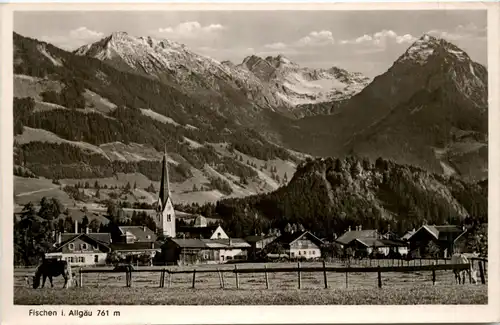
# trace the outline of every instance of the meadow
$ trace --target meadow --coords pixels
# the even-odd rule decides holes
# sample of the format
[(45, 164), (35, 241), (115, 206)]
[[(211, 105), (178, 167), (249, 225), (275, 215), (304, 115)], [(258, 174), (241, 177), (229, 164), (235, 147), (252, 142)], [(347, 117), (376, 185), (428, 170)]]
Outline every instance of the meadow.
[[(324, 288), (323, 272), (312, 273), (301, 272), (301, 290), (298, 289), (298, 276), (296, 272), (268, 274), (269, 289), (266, 289), (266, 281), (264, 273), (239, 274), (239, 289), (236, 288), (236, 278), (234, 273), (223, 273), (224, 290), (217, 273), (197, 273), (195, 280), (195, 289), (192, 288), (193, 274), (173, 274), (171, 279), (167, 276), (164, 288), (159, 288), (160, 274), (151, 272), (133, 273), (132, 287), (125, 287), (125, 273), (83, 274), (83, 287), (74, 287), (67, 290), (61, 289), (63, 282), (62, 278), (54, 279), (54, 289), (48, 281), (45, 288), (34, 290), (25, 283), (24, 276), (33, 274), (33, 270), (15, 269), (14, 303), (26, 305), (37, 304), (89, 304), (93, 305), (110, 304), (203, 305), (243, 305), (247, 304), (268, 305), (296, 304), (300, 305), (345, 304), (487, 304), (487, 285), (475, 284), (456, 285), (452, 271), (436, 271), (436, 285), (432, 285), (432, 272), (382, 273), (382, 288), (378, 288), (377, 273), (349, 273), (346, 280), (346, 274), (327, 272), (328, 289)], [(234, 269), (234, 265), (195, 266), (198, 269), (216, 268), (223, 269), (229, 268)], [(238, 265), (239, 268), (262, 267), (259, 263)], [(287, 266), (288, 263), (268, 263), (267, 268)], [(169, 267), (169, 269), (193, 270), (192, 265), (183, 267)], [(304, 263), (304, 266), (319, 266), (319, 263)], [(294, 262), (288, 266), (297, 266)]]

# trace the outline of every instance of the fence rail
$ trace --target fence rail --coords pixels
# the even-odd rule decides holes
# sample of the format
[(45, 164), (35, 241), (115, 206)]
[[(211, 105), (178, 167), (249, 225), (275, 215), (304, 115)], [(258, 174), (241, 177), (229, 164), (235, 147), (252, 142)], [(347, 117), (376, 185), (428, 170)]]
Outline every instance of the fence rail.
[[(79, 268), (79, 281), (78, 286), (83, 287), (83, 275), (91, 273), (125, 273), (126, 285), (129, 288), (132, 284), (132, 274), (144, 272), (153, 273), (160, 273), (159, 284), (160, 287), (165, 287), (165, 278), (168, 274), (168, 286), (169, 288), (172, 280), (172, 275), (177, 274), (192, 274), (192, 288), (195, 288), (196, 282), (196, 274), (205, 273), (214, 273), (218, 274), (221, 288), (224, 288), (224, 273), (232, 273), (235, 275), (236, 287), (239, 290), (239, 274), (260, 273), (265, 274), (266, 288), (269, 289), (269, 273), (297, 273), (298, 288), (301, 289), (302, 273), (313, 272), (323, 272), (324, 286), (328, 288), (327, 272), (346, 274), (346, 288), (348, 285), (348, 273), (377, 273), (378, 288), (382, 287), (381, 273), (394, 272), (411, 272), (428, 271), (432, 272), (432, 281), (434, 285), (436, 281), (436, 271), (450, 270), (457, 271), (470, 270), (471, 265), (469, 263), (463, 264), (442, 264), (403, 266), (373, 266), (351, 267), (337, 267), (327, 266), (324, 261), (322, 267), (312, 266), (314, 267), (304, 266), (299, 262), (297, 266), (289, 267), (274, 267), (268, 268), (266, 264), (263, 268), (238, 268), (237, 264), (233, 269), (202, 269), (180, 270), (173, 270), (162, 267), (155, 267), (143, 269), (135, 269), (129, 268), (124, 271), (123, 269), (119, 270), (99, 268)], [(485, 285), (485, 271), (480, 263), (479, 268), (481, 283)], [(472, 281), (469, 276), (469, 281)]]

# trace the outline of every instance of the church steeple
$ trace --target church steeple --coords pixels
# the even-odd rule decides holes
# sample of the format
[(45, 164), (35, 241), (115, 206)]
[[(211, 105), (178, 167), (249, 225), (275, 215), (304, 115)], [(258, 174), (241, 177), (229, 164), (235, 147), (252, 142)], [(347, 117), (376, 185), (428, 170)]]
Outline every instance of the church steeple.
[(162, 171), (158, 201), (157, 219), (159, 222), (160, 226), (163, 231), (163, 235), (174, 238), (176, 237), (175, 216), (175, 212), (171, 196), (169, 178), (169, 174), (167, 158), (166, 147), (165, 148), (162, 163)]
[(166, 146), (165, 149), (162, 164), (162, 173), (160, 185), (159, 200), (161, 204), (161, 207), (162, 211), (165, 207), (165, 204), (167, 200), (171, 195), (170, 190), (168, 164), (167, 159)]

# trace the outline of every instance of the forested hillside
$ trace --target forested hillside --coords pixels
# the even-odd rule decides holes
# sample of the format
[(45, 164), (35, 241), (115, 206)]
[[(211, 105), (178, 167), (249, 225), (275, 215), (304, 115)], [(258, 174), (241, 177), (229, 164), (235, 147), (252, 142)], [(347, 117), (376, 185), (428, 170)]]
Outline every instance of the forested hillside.
[(487, 184), (467, 182), (455, 177), (448, 178), (406, 165), (399, 165), (383, 159), (373, 161), (351, 157), (343, 159), (316, 159), (300, 165), (289, 184), (272, 193), (252, 196), (247, 198), (222, 200), (213, 208), (199, 208), (206, 213), (215, 213), (223, 217), (228, 228), (233, 230), (232, 236), (241, 236), (263, 231), (266, 232), (271, 228), (283, 229), (287, 223), (298, 223), (321, 236), (331, 238), (334, 233), (341, 234), (350, 226), (354, 229), (357, 225), (362, 225), (364, 229), (378, 229), (385, 232), (390, 224), (391, 229), (403, 235), (407, 230), (420, 227), (423, 223), (432, 224), (461, 224), (468, 220), (474, 220), (478, 223), (487, 222), (488, 211), (487, 196)]

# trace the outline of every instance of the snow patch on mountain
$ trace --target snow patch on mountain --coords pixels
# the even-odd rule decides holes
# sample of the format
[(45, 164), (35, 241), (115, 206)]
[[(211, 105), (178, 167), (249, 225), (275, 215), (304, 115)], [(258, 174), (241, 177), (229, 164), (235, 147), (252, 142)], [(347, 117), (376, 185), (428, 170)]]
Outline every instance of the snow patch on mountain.
[(176, 121), (169, 117), (167, 117), (154, 111), (150, 109), (142, 109), (143, 108), (140, 109), (142, 114), (158, 121), (165, 123), (171, 124), (176, 126), (180, 126), (180, 124), (176, 122)]
[(41, 54), (50, 60), (54, 65), (55, 66), (61, 66), (63, 65), (61, 61), (61, 60), (55, 58), (46, 50), (46, 46), (44, 44), (40, 44), (36, 46), (38, 47), (37, 48)]

